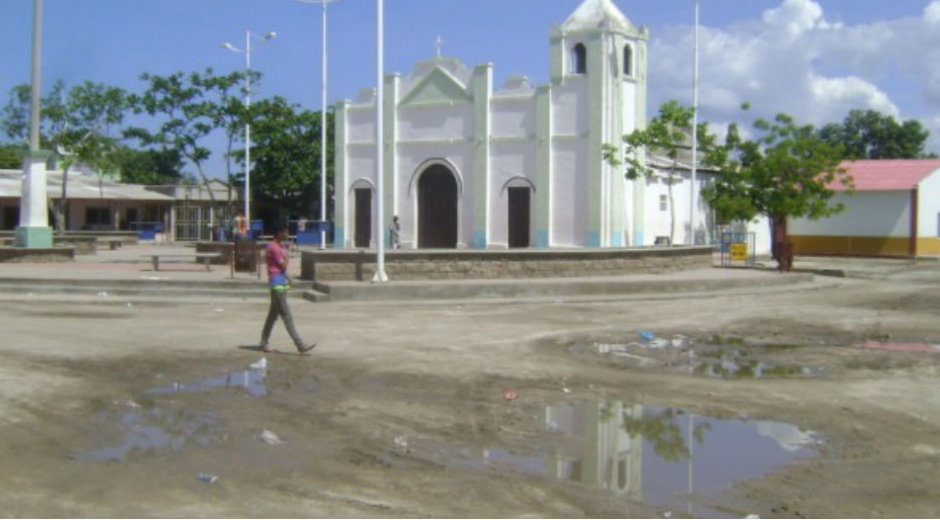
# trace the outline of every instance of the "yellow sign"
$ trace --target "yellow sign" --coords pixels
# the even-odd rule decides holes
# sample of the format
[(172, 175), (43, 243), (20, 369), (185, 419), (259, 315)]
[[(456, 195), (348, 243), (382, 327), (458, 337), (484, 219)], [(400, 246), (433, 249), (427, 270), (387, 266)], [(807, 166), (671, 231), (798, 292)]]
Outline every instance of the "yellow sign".
[(730, 246), (730, 256), (732, 261), (739, 260), (743, 261), (748, 259), (748, 247), (747, 243), (731, 243)]

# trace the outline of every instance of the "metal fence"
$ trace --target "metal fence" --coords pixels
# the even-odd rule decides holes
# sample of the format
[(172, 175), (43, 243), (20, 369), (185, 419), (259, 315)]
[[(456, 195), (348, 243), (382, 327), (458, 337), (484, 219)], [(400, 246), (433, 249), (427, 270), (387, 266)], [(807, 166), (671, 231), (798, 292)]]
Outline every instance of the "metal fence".
[(723, 267), (753, 267), (756, 263), (756, 232), (738, 231), (727, 228), (718, 228), (717, 235), (722, 268)]

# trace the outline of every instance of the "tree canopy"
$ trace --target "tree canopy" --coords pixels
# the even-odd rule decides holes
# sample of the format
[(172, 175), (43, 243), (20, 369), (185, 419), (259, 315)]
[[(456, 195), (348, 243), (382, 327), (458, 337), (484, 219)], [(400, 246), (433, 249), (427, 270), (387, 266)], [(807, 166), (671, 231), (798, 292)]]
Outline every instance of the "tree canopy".
[(843, 157), (851, 160), (868, 159), (897, 159), (926, 157), (924, 149), (929, 133), (918, 120), (899, 121), (893, 117), (871, 110), (852, 110), (841, 124), (837, 123), (828, 124), (819, 129), (817, 134), (819, 138), (832, 145), (841, 147)]
[[(767, 216), (771, 222), (774, 244), (786, 241), (786, 223), (788, 218), (795, 217), (820, 218), (841, 212), (844, 208), (840, 203), (832, 204), (831, 200), (835, 193), (834, 184), (840, 184), (850, 191), (852, 186), (851, 179), (839, 165), (842, 161), (839, 147), (821, 139), (812, 125), (799, 126), (789, 115), (779, 114), (773, 121), (759, 120), (753, 126), (763, 135), (753, 140), (742, 139), (736, 125), (730, 125), (725, 145), (714, 147), (706, 156), (706, 164), (718, 172), (713, 182), (703, 189), (703, 196), (723, 220), (748, 221), (759, 215)], [(775, 258), (780, 260), (774, 247)]]
[[(260, 101), (252, 106), (253, 150), (252, 186), (254, 191), (262, 196), (279, 201), (291, 211), (309, 214), (319, 203), (320, 182), (321, 124), (321, 113), (304, 110), (281, 97)], [(327, 146), (328, 189), (332, 187), (331, 165), (332, 161), (332, 147)], [(327, 140), (332, 143), (333, 136), (331, 117), (328, 113)]]

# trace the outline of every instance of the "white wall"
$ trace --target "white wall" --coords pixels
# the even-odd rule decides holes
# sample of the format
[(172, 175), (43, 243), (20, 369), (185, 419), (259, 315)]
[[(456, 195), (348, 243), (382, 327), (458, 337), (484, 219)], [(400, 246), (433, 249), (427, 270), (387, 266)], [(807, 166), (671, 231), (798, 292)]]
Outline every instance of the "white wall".
[(514, 137), (519, 138), (527, 138), (536, 134), (537, 120), (537, 107), (534, 98), (527, 98), (523, 100), (504, 100), (494, 99), (491, 103), (492, 118), (491, 123), (491, 137), (496, 138)]
[(833, 216), (814, 221), (803, 218), (790, 220), (788, 224), (788, 233), (792, 235), (819, 236), (899, 237), (906, 237), (910, 236), (911, 209), (910, 205), (911, 191), (871, 192), (862, 191), (854, 194), (836, 193), (831, 203), (844, 203), (845, 211)]
[(349, 144), (364, 143), (374, 143), (376, 135), (375, 112), (374, 107), (360, 108), (349, 108), (347, 111), (347, 140)]
[(474, 134), (474, 107), (470, 104), (464, 104), (455, 106), (443, 105), (437, 105), (430, 107), (405, 107), (400, 109), (398, 121), (399, 141), (404, 142), (416, 140), (471, 139)]
[(576, 76), (570, 76), (563, 84), (552, 89), (553, 112), (552, 118), (553, 128), (552, 134), (565, 136), (586, 134), (589, 128), (589, 108), (587, 92), (589, 86), (586, 77)]
[(921, 182), (919, 186), (918, 199), (918, 224), (917, 237), (932, 238), (940, 237), (940, 229), (938, 229), (938, 220), (940, 220), (940, 169)]
[(554, 141), (553, 154), (554, 180), (553, 199), (554, 215), (552, 216), (553, 230), (552, 246), (567, 247), (579, 246), (585, 243), (588, 225), (589, 209), (587, 198), (587, 184), (582, 177), (587, 163), (587, 142), (583, 139), (556, 139)]

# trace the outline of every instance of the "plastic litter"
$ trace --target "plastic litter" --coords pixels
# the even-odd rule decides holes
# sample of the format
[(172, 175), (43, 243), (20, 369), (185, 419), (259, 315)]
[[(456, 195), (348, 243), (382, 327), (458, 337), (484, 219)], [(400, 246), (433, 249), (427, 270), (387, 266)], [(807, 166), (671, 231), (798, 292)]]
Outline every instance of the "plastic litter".
[(265, 370), (267, 367), (267, 358), (263, 358), (258, 361), (250, 365), (249, 368), (253, 370)]
[(406, 437), (402, 436), (396, 436), (393, 441), (396, 448), (403, 451), (408, 451), (408, 443)]
[(761, 517), (759, 515), (755, 514), (750, 514), (743, 518), (748, 519), (760, 519)]
[(570, 392), (571, 394), (571, 389), (566, 387), (562, 389), (563, 393), (569, 394)]
[(218, 308), (213, 310), (215, 311), (213, 312), (220, 313), (224, 312), (224, 309)]
[(134, 306), (133, 305), (131, 302), (127, 302), (126, 306), (129, 308)]
[(200, 473), (197, 477), (199, 481), (210, 484), (216, 483), (219, 479), (219, 476), (213, 475), (206, 473)]
[(506, 390), (504, 393), (504, 399), (508, 401), (511, 401), (516, 399), (518, 395), (514, 392), (510, 390)]
[(108, 297), (108, 293), (106, 291), (102, 291), (97, 294), (98, 297)]
[(283, 442), (277, 435), (269, 430), (263, 430), (260, 435), (260, 439), (266, 443), (272, 445), (282, 444)]
[(655, 337), (654, 333), (649, 331), (639, 331), (639, 336), (642, 340), (649, 341), (653, 340)]

